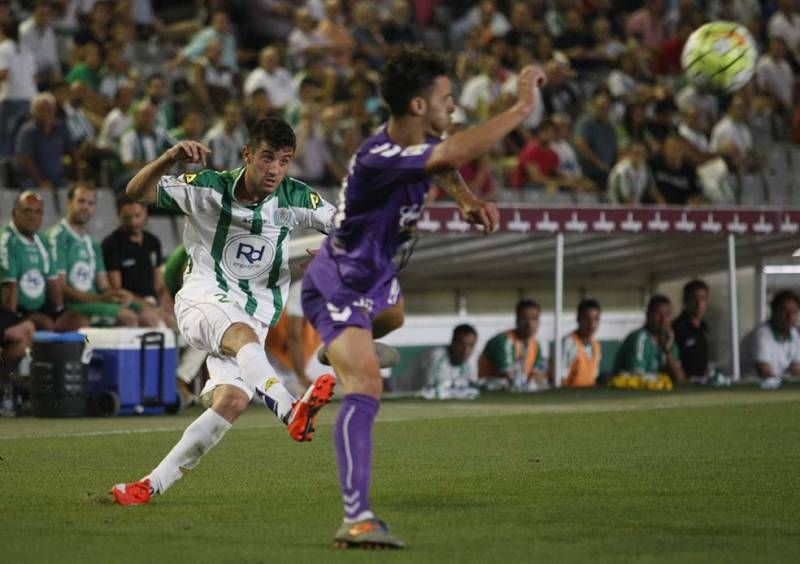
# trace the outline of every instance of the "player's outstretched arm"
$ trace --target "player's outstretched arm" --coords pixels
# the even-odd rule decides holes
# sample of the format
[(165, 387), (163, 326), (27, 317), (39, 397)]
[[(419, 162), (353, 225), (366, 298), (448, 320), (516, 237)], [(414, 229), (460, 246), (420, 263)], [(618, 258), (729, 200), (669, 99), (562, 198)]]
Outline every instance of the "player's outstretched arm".
[(482, 225), (487, 235), (495, 231), (499, 224), (499, 212), (493, 203), (483, 201), (476, 197), (469, 188), (460, 173), (456, 170), (450, 170), (433, 175), (436, 185), (445, 190), (456, 202), (464, 218), (470, 223)]
[(156, 203), (158, 182), (161, 176), (165, 175), (174, 164), (181, 162), (200, 163), (205, 166), (207, 156), (211, 153), (210, 149), (200, 143), (193, 141), (181, 141), (168, 149), (158, 158), (144, 166), (129, 182), (126, 187), (126, 194), (135, 200), (145, 204)]
[(448, 138), (436, 146), (426, 164), (426, 170), (431, 174), (447, 170), (458, 169), (465, 164), (489, 151), (495, 143), (519, 126), (535, 108), (540, 99), (538, 88), (546, 83), (546, 74), (537, 66), (529, 65), (522, 69), (518, 77), (516, 102), (508, 109), (480, 125), (460, 132)]

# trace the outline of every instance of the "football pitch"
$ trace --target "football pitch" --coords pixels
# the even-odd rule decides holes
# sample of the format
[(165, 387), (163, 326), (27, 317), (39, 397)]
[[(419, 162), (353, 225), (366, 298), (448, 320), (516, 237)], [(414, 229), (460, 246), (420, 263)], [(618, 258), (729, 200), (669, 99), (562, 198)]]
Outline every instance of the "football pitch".
[(170, 491), (147, 506), (122, 508), (111, 504), (106, 492), (113, 483), (141, 478), (171, 447), (200, 408), (176, 416), (62, 420), (24, 418), (0, 420), (1, 562), (375, 562), (800, 562), (800, 387), (794, 385), (773, 393), (747, 387), (724, 390), (679, 389), (669, 393), (595, 390), (566, 390), (531, 396), (489, 396), (475, 402), (440, 403), (400, 400), (384, 402), (374, 433), (373, 508), (409, 546), (404, 552), (335, 551), (330, 545), (342, 513), (331, 441), (331, 427), (338, 403), (321, 415), (314, 442), (296, 445), (266, 410), (252, 407), (208, 456)]

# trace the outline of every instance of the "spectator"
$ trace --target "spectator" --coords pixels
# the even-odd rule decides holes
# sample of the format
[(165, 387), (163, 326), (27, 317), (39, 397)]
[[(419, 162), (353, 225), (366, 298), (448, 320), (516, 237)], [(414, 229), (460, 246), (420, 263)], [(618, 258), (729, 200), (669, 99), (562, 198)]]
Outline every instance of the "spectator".
[(677, 108), (674, 102), (671, 98), (667, 97), (656, 102), (653, 108), (653, 115), (651, 119), (646, 120), (644, 129), (645, 139), (651, 152), (656, 153), (660, 152), (666, 138), (676, 132), (674, 119)]
[(629, 37), (636, 38), (638, 42), (645, 48), (651, 51), (656, 50), (666, 37), (667, 35), (663, 11), (663, 5), (662, 0), (646, 0), (643, 7), (631, 14), (628, 18), (626, 24), (626, 32)]
[(794, 0), (778, 0), (778, 10), (771, 16), (767, 25), (767, 29), (769, 38), (781, 38), (796, 61), (800, 50), (800, 16), (797, 12)]
[(655, 189), (648, 192), (644, 200), (645, 203), (652, 203), (676, 205), (696, 205), (704, 203), (695, 168), (685, 160), (684, 144), (680, 137), (673, 134), (666, 138), (662, 151), (651, 158), (649, 164), (655, 184)]
[(142, 102), (134, 109), (134, 127), (125, 132), (120, 139), (119, 148), (119, 154), (123, 167), (131, 172), (139, 169), (156, 158), (168, 147), (169, 143), (164, 134), (156, 128), (156, 108), (151, 102)]
[[(489, 155), (484, 155), (460, 167), (459, 172), (467, 185), (473, 193), (482, 198), (486, 198), (492, 194), (494, 190), (494, 181), (492, 177), (492, 163)], [(465, 113), (460, 107), (456, 107), (451, 116), (451, 126), (448, 128), (447, 135), (451, 136), (467, 128), (467, 118)], [(434, 201), (445, 195), (444, 191), (438, 187), (434, 187), (428, 196)]]
[(555, 134), (550, 146), (558, 156), (558, 172), (567, 177), (575, 179), (579, 179), (583, 178), (588, 188), (594, 188), (594, 185), (587, 179), (583, 175), (576, 151), (569, 140), (570, 136), (571, 120), (568, 114), (560, 113), (556, 113), (551, 118), (555, 128)]
[(710, 133), (713, 126), (717, 121), (719, 114), (719, 97), (712, 92), (708, 92), (701, 90), (694, 86), (689, 84), (680, 90), (675, 96), (675, 101), (679, 111), (684, 112), (690, 106), (695, 107), (698, 112), (703, 132)]
[(539, 304), (532, 300), (525, 299), (518, 302), (516, 306), (516, 324), (515, 328), (494, 336), (487, 343), (479, 359), (479, 376), (481, 385), (489, 390), (508, 389), (521, 392), (538, 391), (549, 388), (546, 371), (546, 365), (541, 352), (541, 348), (536, 338), (541, 310)]
[(301, 112), (299, 122), (296, 128), (297, 142), (295, 156), (290, 165), (289, 171), (290, 175), (310, 184), (321, 184), (329, 176), (342, 180), (343, 170), (337, 164), (330, 152), (324, 136), (321, 121), (323, 109), (319, 104), (312, 103), (304, 106)]
[(229, 16), (225, 11), (219, 10), (212, 15), (211, 23), (209, 27), (204, 28), (194, 35), (190, 41), (172, 61), (168, 64), (168, 68), (174, 68), (186, 62), (193, 62), (203, 56), (209, 43), (215, 39), (221, 41), (221, 61), (230, 70), (235, 73), (239, 71), (238, 62), (237, 45), (235, 37), (232, 31)]
[(797, 329), (798, 313), (800, 306), (800, 297), (793, 290), (783, 290), (774, 295), (770, 305), (771, 314), (768, 320), (760, 324), (743, 340), (742, 353), (742, 370), (744, 374), (754, 374), (761, 379), (761, 386), (765, 389), (774, 389), (779, 387), (786, 376), (800, 376), (800, 334)]
[(32, 119), (28, 120), (20, 129), (15, 146), (20, 185), (24, 187), (37, 187), (50, 190), (64, 186), (66, 182), (63, 161), (64, 156), (71, 156), (73, 167), (77, 166), (78, 158), (65, 126), (56, 119), (56, 98), (50, 93), (37, 94), (31, 103)]
[(72, 186), (69, 191), (66, 217), (50, 229), (48, 233), (49, 242), (54, 261), (59, 274), (67, 308), (87, 317), (91, 325), (108, 325), (137, 326), (137, 315), (128, 307), (133, 299), (131, 293), (125, 290), (114, 290), (110, 286), (100, 245), (88, 232), (88, 225), (95, 212), (97, 199), (96, 191), (89, 184), (79, 183)]
[(610, 108), (610, 99), (607, 91), (601, 89), (595, 92), (592, 101), (591, 111), (581, 117), (575, 125), (574, 144), (577, 151), (584, 174), (598, 186), (606, 186), (608, 173), (617, 160), (617, 146), (616, 133), (609, 116)]
[(559, 159), (557, 153), (552, 149), (551, 144), (555, 136), (555, 127), (552, 121), (544, 120), (536, 130), (536, 138), (527, 143), (520, 154), (519, 161), (512, 180), (512, 185), (516, 188), (532, 185), (544, 187), (549, 191), (556, 191), (560, 188), (578, 190), (589, 190), (593, 186), (586, 178), (566, 175), (559, 170)]
[(771, 97), (775, 108), (788, 116), (793, 108), (794, 74), (790, 65), (786, 59), (786, 45), (783, 39), (777, 36), (771, 38), (769, 42), (769, 52), (761, 56), (758, 62), (756, 70), (756, 83), (759, 89)]
[(645, 143), (645, 129), (647, 118), (647, 108), (646, 104), (635, 102), (624, 105), (624, 113), (622, 118), (616, 125), (615, 130), (620, 151), (624, 151), (629, 149), (632, 142), (637, 141)]
[(120, 45), (115, 44), (109, 48), (105, 55), (104, 65), (101, 71), (101, 79), (99, 91), (100, 95), (108, 102), (114, 101), (119, 88), (136, 80), (136, 73), (130, 71), (130, 64), (124, 53), (124, 48)]
[(206, 45), (205, 56), (194, 61), (192, 67), (191, 87), (195, 104), (203, 108), (207, 115), (214, 116), (221, 114), (225, 105), (230, 101), (234, 99), (237, 93), (234, 83), (234, 77), (231, 71), (222, 61), (221, 42), (217, 39), (213, 39)]
[(411, 20), (412, 15), (409, 0), (393, 0), (391, 15), (383, 24), (381, 28), (381, 34), (388, 45), (390, 50), (394, 48), (417, 46), (421, 44), (421, 38), (416, 26), (414, 26)]
[(612, 33), (610, 21), (606, 17), (600, 16), (594, 19), (592, 23), (592, 34), (590, 42), (590, 47), (586, 54), (589, 59), (594, 63), (592, 66), (594, 70), (602, 69), (607, 70), (613, 67), (619, 56), (626, 51), (625, 45), (615, 37)]
[(23, 44), (17, 40), (17, 30), (16, 23), (12, 20), (0, 21), (0, 157), (10, 156), (14, 149), (13, 141), (17, 131), (29, 114), (31, 101), (37, 93), (37, 88), (35, 80), (36, 72), (35, 54)]
[(189, 140), (201, 142), (205, 133), (205, 118), (202, 112), (198, 110), (189, 109), (184, 115), (180, 126), (169, 131), (169, 135), (173, 140), (178, 141)]
[(332, 59), (336, 66), (340, 69), (345, 69), (349, 67), (355, 44), (353, 37), (347, 28), (342, 22), (344, 19), (341, 8), (340, 0), (325, 0), (325, 16), (319, 23), (317, 27), (317, 32), (327, 41)]
[(156, 109), (156, 118), (155, 127), (163, 134), (176, 126), (174, 109), (167, 95), (167, 83), (165, 77), (160, 73), (156, 72), (148, 76), (146, 80), (144, 100), (140, 101), (139, 104), (145, 101), (149, 101)]
[(615, 374), (622, 372), (643, 375), (666, 373), (675, 383), (685, 381), (685, 375), (680, 363), (678, 347), (675, 342), (675, 337), (670, 324), (672, 313), (670, 300), (665, 296), (657, 294), (651, 297), (647, 306), (646, 323), (643, 327), (632, 332), (625, 338), (616, 356), (614, 370)]
[(607, 191), (609, 200), (614, 203), (626, 205), (636, 205), (643, 202), (645, 195), (653, 193), (655, 189), (653, 175), (647, 163), (647, 148), (643, 141), (634, 140), (629, 146), (626, 154), (614, 167), (609, 175)]
[(714, 127), (711, 134), (710, 147), (712, 152), (719, 153), (726, 157), (729, 163), (738, 169), (745, 169), (750, 168), (756, 164), (757, 160), (753, 150), (752, 134), (747, 123), (747, 103), (742, 93), (737, 93), (731, 100), (727, 113)]
[(114, 15), (113, 10), (113, 2), (110, 0), (99, 0), (89, 3), (82, 3), (91, 5), (88, 11), (88, 18), (85, 25), (82, 25), (74, 35), (74, 41), (78, 46), (83, 46), (89, 43), (94, 43), (103, 48), (103, 52), (108, 47), (112, 40), (111, 31), (111, 21)]
[(679, 352), (679, 356), (683, 370), (688, 377), (705, 377), (708, 372), (708, 359), (709, 355), (708, 336), (708, 326), (704, 319), (708, 308), (709, 298), (709, 287), (704, 281), (696, 279), (687, 283), (683, 288), (683, 309), (680, 315), (672, 321), (672, 327)]
[(577, 318), (578, 328), (562, 339), (561, 384), (566, 387), (593, 387), (598, 377), (601, 359), (601, 351), (599, 343), (594, 336), (600, 326), (601, 308), (599, 302), (593, 299), (585, 299), (580, 302), (577, 311)]
[(564, 18), (564, 32), (553, 40), (554, 46), (568, 58), (572, 66), (581, 71), (589, 70), (592, 66), (592, 61), (589, 55), (589, 49), (592, 43), (591, 36), (586, 30), (584, 21), (579, 11), (575, 8), (566, 11)]
[[(295, 25), (288, 37), (287, 45), (288, 47), (288, 58), (291, 67), (295, 72), (305, 68), (307, 60), (309, 55), (322, 55), (328, 46), (328, 42), (326, 38), (317, 31), (315, 27), (315, 22), (308, 8), (303, 7), (298, 9), (295, 13)], [(245, 93), (249, 95), (247, 87), (245, 84)]]
[(246, 143), (248, 136), (247, 131), (243, 124), (241, 110), (239, 104), (235, 102), (230, 102), (225, 106), (223, 117), (209, 130), (204, 139), (204, 144), (212, 151), (208, 158), (208, 166), (217, 170), (232, 170), (242, 166), (242, 148)]
[(463, 43), (463, 38), (474, 30), (478, 33), (481, 46), (486, 46), (493, 37), (503, 37), (510, 30), (511, 26), (507, 18), (496, 6), (494, 0), (483, 0), (477, 5), (472, 6), (468, 11), (465, 16), (454, 23), (451, 30), (451, 42), (457, 46)]
[(280, 113), (296, 99), (296, 94), (291, 74), (285, 68), (280, 65), (280, 58), (278, 48), (270, 46), (261, 50), (259, 57), (259, 66), (249, 74), (244, 84), (244, 96), (249, 96), (257, 90), (263, 89), (268, 96), (270, 108)]
[(99, 94), (101, 81), (100, 70), (102, 61), (100, 52), (100, 48), (98, 44), (91, 42), (83, 45), (79, 50), (80, 55), (78, 61), (70, 70), (64, 79), (68, 83), (72, 83), (78, 81), (82, 82), (88, 86), (94, 92)]
[(688, 38), (696, 27), (691, 20), (685, 19), (679, 21), (676, 33), (661, 43), (653, 60), (653, 73), (658, 76), (674, 76), (679, 75), (682, 71), (681, 57), (683, 48)]
[(682, 119), (679, 124), (678, 129), (678, 133), (683, 139), (688, 152), (687, 157), (696, 164), (700, 164), (713, 156), (708, 135), (702, 130), (702, 121), (699, 112), (695, 106), (689, 105), (682, 113)]
[(121, 138), (124, 132), (133, 126), (133, 118), (130, 114), (130, 110), (132, 106), (135, 94), (135, 86), (131, 83), (127, 83), (120, 86), (115, 95), (115, 106), (106, 116), (97, 139), (98, 146), (108, 149), (118, 150)]
[(52, 83), (61, 79), (61, 63), (59, 58), (57, 42), (55, 31), (51, 22), (51, 0), (37, 0), (29, 18), (19, 25), (19, 42), (35, 55), (37, 78), (40, 88), (45, 89)]
[(478, 381), (474, 366), (469, 361), (477, 340), (477, 332), (473, 326), (466, 324), (461, 324), (454, 328), (450, 344), (446, 346), (440, 346), (429, 349), (421, 360), (420, 364), (421, 380), (425, 382), (421, 395), (424, 399), (433, 400), (470, 400), (477, 399), (480, 395), (477, 385)]
[(469, 119), (482, 121), (488, 118), (490, 105), (500, 97), (503, 82), (498, 79), (500, 67), (500, 62), (496, 56), (489, 54), (485, 54), (481, 56), (479, 67), (479, 73), (466, 81), (459, 99), (459, 104), (467, 113)]
[(354, 23), (351, 32), (355, 45), (356, 51), (366, 58), (370, 69), (379, 70), (382, 66), (386, 55), (387, 47), (385, 40), (381, 35), (379, 27), (380, 23), (377, 18), (373, 7), (368, 0), (360, 0), (354, 4), (352, 11)]
[(117, 197), (117, 213), (120, 224), (118, 228), (106, 237), (102, 243), (103, 257), (107, 271), (109, 286), (112, 290), (125, 290), (131, 294), (130, 308), (136, 312), (138, 325), (142, 327), (157, 327), (167, 325), (175, 329), (174, 303), (164, 284), (163, 257), (161, 244), (157, 237), (144, 229), (148, 216), (147, 207), (122, 193)]
[(38, 233), (42, 223), (44, 208), (42, 197), (31, 191), (23, 191), (15, 202), (10, 223), (0, 233), (0, 308), (33, 322), (37, 330), (58, 331), (74, 330), (88, 324), (81, 316), (64, 312), (63, 294), (57, 270), (45, 241)]

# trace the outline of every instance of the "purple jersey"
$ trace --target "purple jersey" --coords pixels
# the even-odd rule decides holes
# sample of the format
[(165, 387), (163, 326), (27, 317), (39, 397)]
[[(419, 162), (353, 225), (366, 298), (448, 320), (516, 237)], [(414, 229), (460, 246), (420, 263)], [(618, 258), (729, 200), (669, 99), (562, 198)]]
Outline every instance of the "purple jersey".
[(431, 184), (431, 178), (424, 168), (439, 139), (430, 136), (425, 144), (402, 147), (392, 142), (384, 126), (379, 132), (367, 139), (353, 159), (339, 197), (335, 231), (327, 242), (329, 260), (336, 261), (342, 281), (355, 288), (366, 290), (378, 281), (396, 273), (392, 258), (403, 243), (411, 237), (421, 212), (426, 194)]

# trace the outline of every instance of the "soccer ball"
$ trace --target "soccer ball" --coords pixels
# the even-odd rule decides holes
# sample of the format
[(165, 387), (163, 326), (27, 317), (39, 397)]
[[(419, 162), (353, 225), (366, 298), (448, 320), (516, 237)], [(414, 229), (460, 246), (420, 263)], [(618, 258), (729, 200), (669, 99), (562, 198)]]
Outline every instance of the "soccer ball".
[(682, 67), (689, 82), (700, 89), (716, 91), (720, 93), (731, 93), (741, 88), (749, 82), (754, 73), (758, 55), (756, 46), (748, 30), (738, 23), (725, 21), (715, 21), (701, 26), (690, 35), (683, 48), (681, 58)]

